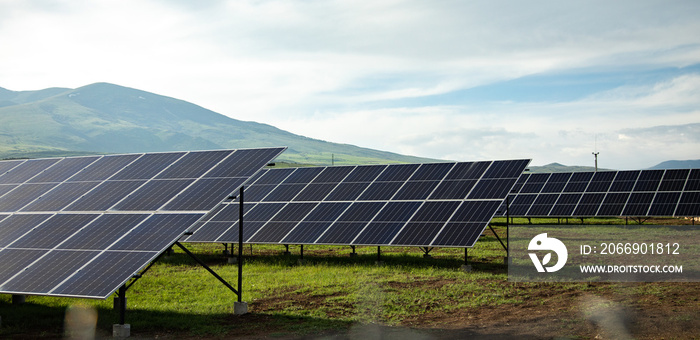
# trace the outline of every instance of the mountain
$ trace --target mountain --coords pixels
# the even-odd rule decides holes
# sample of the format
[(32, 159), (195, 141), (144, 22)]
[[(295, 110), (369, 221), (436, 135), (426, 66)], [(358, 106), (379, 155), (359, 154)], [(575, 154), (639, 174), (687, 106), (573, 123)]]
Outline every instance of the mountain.
[(337, 164), (364, 164), (398, 162), (431, 162), (436, 160), (402, 155), (344, 144), (333, 143), (293, 134), (270, 125), (233, 119), (188, 102), (139, 90), (106, 83), (97, 83), (75, 89), (59, 88), (18, 92), (0, 88), (0, 158), (37, 157), (89, 154), (147, 152), (286, 146), (290, 147), (278, 160), (301, 163), (330, 164), (332, 156)]
[(668, 160), (670, 161), (665, 161), (654, 166), (648, 169), (681, 169), (696, 168), (700, 168), (700, 160)]

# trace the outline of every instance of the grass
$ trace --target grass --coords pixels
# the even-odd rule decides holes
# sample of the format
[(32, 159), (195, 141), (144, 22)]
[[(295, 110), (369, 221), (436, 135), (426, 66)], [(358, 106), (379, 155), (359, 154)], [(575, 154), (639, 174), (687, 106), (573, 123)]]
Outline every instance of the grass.
[[(432, 259), (423, 258), (423, 252), (416, 248), (382, 247), (382, 265), (377, 265), (376, 247), (357, 247), (358, 256), (350, 257), (351, 248), (336, 246), (307, 246), (304, 250), (305, 265), (298, 264), (298, 246), (290, 246), (293, 255), (283, 256), (284, 247), (265, 245), (244, 246), (245, 261), (242, 297), (253, 313), (242, 316), (233, 316), (234, 294), (179, 249), (173, 255), (163, 258), (127, 292), (128, 308), (126, 319), (135, 334), (176, 334), (188, 336), (222, 337), (228, 334), (257, 334), (261, 332), (271, 337), (293, 335), (346, 332), (355, 324), (405, 325), (427, 313), (434, 315), (449, 315), (458, 311), (494, 308), (503, 305), (513, 306), (562, 302), (566, 292), (616, 293), (631, 300), (640, 296), (660, 302), (665, 296), (679, 292), (675, 288), (628, 284), (548, 283), (508, 283), (503, 248), (487, 228), (485, 234), (469, 252), (469, 260), (474, 270), (468, 273), (460, 270), (464, 254), (461, 248), (444, 248), (431, 251)], [(28, 296), (25, 304), (12, 306), (9, 294), (0, 297), (1, 338), (56, 337), (62, 334), (66, 309), (71, 306), (87, 305), (98, 313), (97, 329), (103, 334), (110, 334), (112, 325), (118, 322), (118, 313), (112, 309), (112, 300), (88, 300), (34, 296)], [(216, 244), (187, 244), (186, 246), (229, 282), (235, 285), (238, 267), (227, 264), (221, 253), (223, 246)], [(496, 231), (503, 236), (506, 228), (495, 226)], [(687, 314), (678, 314), (679, 321), (688, 319)]]

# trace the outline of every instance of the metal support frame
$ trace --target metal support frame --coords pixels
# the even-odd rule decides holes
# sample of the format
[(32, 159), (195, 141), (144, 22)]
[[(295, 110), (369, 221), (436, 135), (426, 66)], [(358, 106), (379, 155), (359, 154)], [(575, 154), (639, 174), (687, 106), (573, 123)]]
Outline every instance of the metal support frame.
[(464, 265), (469, 265), (468, 260), (468, 249), (466, 246), (464, 249)]
[[(238, 259), (238, 279), (237, 277), (238, 290), (232, 286), (186, 248), (178, 241), (168, 247), (168, 249), (162, 253), (143, 270), (139, 273), (134, 275), (128, 285), (126, 283), (120, 287), (117, 293), (119, 298), (119, 309), (120, 311), (119, 322), (120, 326), (125, 324), (126, 305), (126, 291), (148, 271), (164, 254), (168, 254), (172, 249), (173, 246), (177, 246), (208, 271), (228, 288), (237, 295), (238, 302), (242, 302), (242, 274), (243, 252), (243, 239), (244, 191), (244, 187), (241, 185), (239, 197), (239, 236)], [(231, 253), (233, 253), (233, 243), (230, 245)], [(224, 246), (226, 250), (225, 242)]]
[(300, 246), (300, 260), (303, 260), (304, 256), (303, 258), (304, 254), (304, 246), (302, 243)]
[(637, 222), (637, 223), (641, 225), (649, 219), (649, 217), (644, 218), (642, 217), (631, 217), (632, 220)]
[(381, 262), (381, 246), (378, 246), (377, 249), (377, 261), (378, 263)]
[(351, 245), (352, 253), (349, 255), (352, 257), (357, 256), (356, 250), (356, 246), (355, 245)]

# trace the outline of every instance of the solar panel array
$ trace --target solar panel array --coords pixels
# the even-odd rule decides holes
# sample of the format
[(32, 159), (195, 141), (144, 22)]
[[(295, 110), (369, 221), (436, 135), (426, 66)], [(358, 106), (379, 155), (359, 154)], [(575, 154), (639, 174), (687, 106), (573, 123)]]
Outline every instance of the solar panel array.
[[(266, 244), (315, 244), (472, 247), (527, 165), (529, 160), (476, 162), (297, 168), (267, 169), (259, 173), (245, 189), (244, 242)], [(197, 230), (183, 241), (229, 243), (238, 242), (239, 203), (237, 199), (223, 203), (199, 222)]]
[(107, 297), (182, 236), (184, 232), (264, 166), (282, 152), (284, 148), (156, 153), (0, 161), (0, 278), (0, 293), (101, 298)]
[[(522, 174), (509, 197), (509, 215), (517, 217), (555, 217), (632, 216), (636, 217), (657, 216), (700, 216), (700, 169), (672, 169), (667, 170), (648, 170), (548, 173)], [(504, 205), (498, 214), (505, 215), (506, 210)]]

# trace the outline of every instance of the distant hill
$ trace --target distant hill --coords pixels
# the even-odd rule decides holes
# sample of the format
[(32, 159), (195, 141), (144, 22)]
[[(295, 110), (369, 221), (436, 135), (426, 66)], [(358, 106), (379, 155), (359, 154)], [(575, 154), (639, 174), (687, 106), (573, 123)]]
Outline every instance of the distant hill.
[[(528, 168), (530, 173), (540, 173), (563, 172), (590, 172), (595, 171), (595, 167), (583, 166), (568, 166), (557, 163), (552, 163), (542, 166), (529, 166)], [(598, 168), (599, 171), (606, 171), (611, 169)]]
[(700, 168), (700, 160), (668, 160), (670, 161), (665, 161), (654, 166), (648, 169), (681, 169), (696, 168)]
[(432, 162), (437, 160), (402, 155), (344, 144), (333, 143), (297, 135), (266, 124), (236, 120), (188, 102), (139, 90), (106, 83), (97, 83), (75, 89), (61, 88), (51, 88), (37, 91), (11, 91), (0, 87), (0, 158), (42, 157), (102, 153), (121, 153), (282, 146), (289, 147), (279, 160), (301, 163), (330, 164), (333, 157), (336, 164), (364, 164), (398, 162)]

